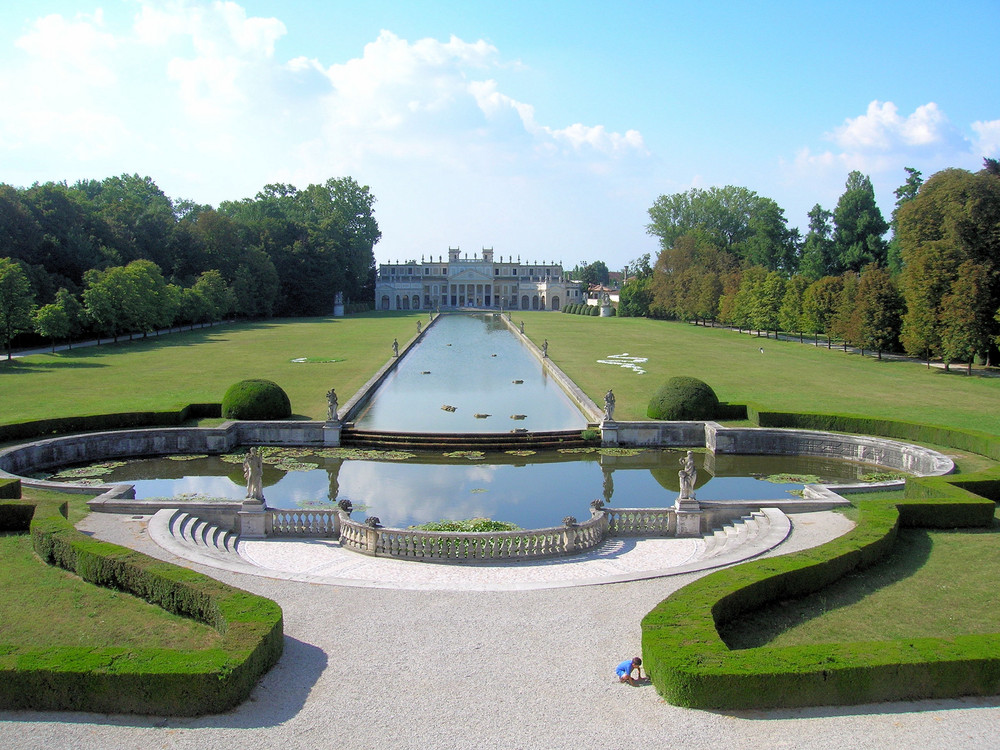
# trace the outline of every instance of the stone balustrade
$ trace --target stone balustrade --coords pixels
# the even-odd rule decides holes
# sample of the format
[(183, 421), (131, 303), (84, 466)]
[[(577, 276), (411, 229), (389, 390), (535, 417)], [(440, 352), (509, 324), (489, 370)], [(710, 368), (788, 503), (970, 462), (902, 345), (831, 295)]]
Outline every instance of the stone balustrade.
[(327, 538), (339, 538), (341, 534), (340, 510), (318, 509), (268, 509), (272, 520), (271, 525), (271, 536), (294, 537)]
[(676, 534), (676, 510), (672, 508), (605, 508), (607, 514), (609, 534), (615, 536), (672, 536)]
[[(374, 527), (351, 520), (345, 515), (340, 517), (340, 543), (344, 547), (367, 555), (439, 562), (499, 561), (536, 559), (576, 553), (598, 546), (607, 534), (606, 514), (602, 511), (593, 513), (591, 519), (580, 524), (519, 531), (495, 532), (441, 532)], [(284, 535), (276, 520), (273, 535)]]

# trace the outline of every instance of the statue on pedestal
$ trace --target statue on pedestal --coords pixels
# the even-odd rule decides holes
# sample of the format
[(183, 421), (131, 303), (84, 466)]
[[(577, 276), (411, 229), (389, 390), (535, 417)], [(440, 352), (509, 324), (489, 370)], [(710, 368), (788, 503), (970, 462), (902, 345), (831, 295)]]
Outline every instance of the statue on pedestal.
[(395, 337), (392, 344), (393, 356), (394, 357), (398, 357), (398, 341)]
[(524, 320), (520, 321), (520, 332), (523, 336), (524, 333)]
[(678, 461), (682, 468), (678, 473), (680, 484), (680, 499), (694, 499), (694, 487), (696, 482), (697, 474), (692, 451), (687, 451), (686, 457)]
[(263, 467), (262, 456), (257, 448), (251, 447), (246, 455), (243, 464), (243, 470), (247, 485), (247, 492), (246, 499), (262, 503), (264, 503), (264, 499), (262, 485), (262, 475)]
[(417, 320), (416, 323), (417, 334), (419, 335), (421, 332), (421, 321)]
[(547, 358), (548, 354), (547, 355), (548, 347), (548, 343), (547, 339), (545, 340), (544, 340), (542, 348), (543, 358)]
[(604, 419), (607, 421), (613, 421), (613, 416), (616, 403), (614, 394), (612, 389), (609, 389), (604, 398), (605, 404), (605, 408)]
[(334, 422), (338, 420), (338, 398), (335, 389), (331, 388), (327, 393), (328, 407), (328, 413), (327, 422)]

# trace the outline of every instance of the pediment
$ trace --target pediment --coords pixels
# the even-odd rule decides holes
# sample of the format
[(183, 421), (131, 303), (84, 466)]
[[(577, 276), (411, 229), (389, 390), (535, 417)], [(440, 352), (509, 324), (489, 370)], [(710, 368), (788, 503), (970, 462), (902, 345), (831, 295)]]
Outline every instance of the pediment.
[(448, 279), (451, 283), (486, 282), (493, 282), (493, 277), (481, 272), (471, 269), (466, 269), (454, 274), (449, 274)]

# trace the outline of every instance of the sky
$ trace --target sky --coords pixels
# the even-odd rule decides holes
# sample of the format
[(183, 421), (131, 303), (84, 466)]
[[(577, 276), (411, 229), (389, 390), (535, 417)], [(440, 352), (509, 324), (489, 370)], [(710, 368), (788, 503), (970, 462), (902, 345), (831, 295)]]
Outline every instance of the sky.
[(659, 195), (724, 185), (740, 185), (775, 200), (804, 235), (813, 204), (833, 210), (852, 169), (870, 176), (887, 219), (910, 166), (928, 176), (949, 166), (978, 171), (984, 157), (1000, 157), (1000, 57), (994, 40), (1000, 24), (1000, 0), (822, 2), (558, 1), (461, 3), (430, 0), (231, 2), (124, 0), (9, 0), (0, 7), (0, 182), (17, 186), (136, 173), (151, 177), (169, 197), (211, 204), (252, 197), (267, 183), (305, 186), (348, 175), (372, 190), (382, 238), (374, 250), (379, 263), (446, 255), (450, 246), (471, 254), (492, 246), (497, 256), (572, 266), (601, 259), (613, 270), (659, 247), (647, 232), (648, 210)]

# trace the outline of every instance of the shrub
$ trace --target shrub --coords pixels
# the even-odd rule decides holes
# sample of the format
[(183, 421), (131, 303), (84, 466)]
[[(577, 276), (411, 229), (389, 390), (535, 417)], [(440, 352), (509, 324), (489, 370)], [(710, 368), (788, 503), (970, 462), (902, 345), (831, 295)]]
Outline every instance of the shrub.
[(672, 378), (658, 390), (649, 403), (647, 414), (648, 418), (671, 421), (713, 420), (720, 411), (719, 401), (713, 389), (702, 381), (689, 376), (679, 376)]
[(610, 309), (610, 317), (615, 317), (617, 314), (616, 308), (612, 306)]
[(288, 418), (291, 414), (291, 410), (289, 398), (282, 388), (272, 381), (261, 379), (248, 379), (236, 383), (227, 390), (222, 400), (222, 414), (223, 418), (250, 420), (275, 420)]

